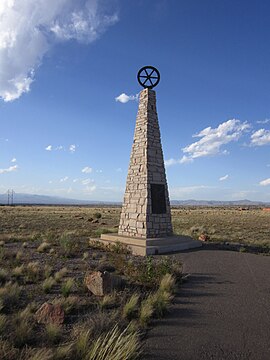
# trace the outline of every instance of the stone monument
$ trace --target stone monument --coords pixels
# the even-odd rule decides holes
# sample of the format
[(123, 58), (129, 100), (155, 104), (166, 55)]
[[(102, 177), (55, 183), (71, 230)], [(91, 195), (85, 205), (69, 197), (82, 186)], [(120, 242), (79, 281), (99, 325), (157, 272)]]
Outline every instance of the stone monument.
[(167, 184), (156, 105), (156, 92), (151, 89), (159, 83), (160, 76), (158, 70), (151, 66), (148, 66), (141, 69), (138, 74), (138, 81), (145, 88), (140, 92), (139, 105), (132, 148), (124, 198), (120, 219), (118, 234), (102, 234), (100, 241), (107, 243), (113, 243), (120, 242), (127, 245), (134, 254), (139, 255), (146, 255), (157, 254), (188, 249), (201, 246), (201, 242), (186, 236), (173, 236), (168, 188)]

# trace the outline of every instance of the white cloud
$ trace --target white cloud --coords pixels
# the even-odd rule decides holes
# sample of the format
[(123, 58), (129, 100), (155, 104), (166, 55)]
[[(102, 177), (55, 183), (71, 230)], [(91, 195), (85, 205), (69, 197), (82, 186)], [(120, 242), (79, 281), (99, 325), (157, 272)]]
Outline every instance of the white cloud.
[(85, 167), (81, 170), (83, 174), (84, 173), (91, 173), (93, 169), (91, 167), (87, 166)]
[(81, 180), (83, 181), (81, 183), (84, 185), (89, 185), (89, 184), (94, 182), (94, 180), (88, 178), (88, 179)]
[(266, 118), (268, 119), (262, 120), (260, 120), (255, 123), (259, 124), (265, 124), (270, 123), (270, 119)]
[(86, 186), (85, 188), (85, 192), (90, 193), (96, 190), (97, 187), (94, 185), (90, 186)]
[(166, 167), (167, 165), (167, 167), (180, 163), (180, 160), (177, 160), (172, 158), (164, 161)]
[(69, 178), (70, 177), (66, 176), (65, 177), (60, 179), (60, 182), (66, 182)]
[(117, 15), (106, 13), (104, 6), (100, 6), (101, 1), (97, 0), (82, 0), (78, 1), (66, 0), (0, 0), (0, 7), (0, 97), (5, 101), (11, 101), (19, 98), (22, 94), (30, 91), (30, 86), (34, 80), (35, 72), (41, 64), (45, 54), (49, 51), (51, 47), (61, 41), (67, 41), (73, 39), (80, 42), (89, 43), (97, 39), (107, 28), (118, 20)]
[(14, 163), (18, 160), (16, 158), (12, 158), (11, 161), (13, 163)]
[(13, 165), (15, 166), (11, 166), (8, 168), (4, 169), (0, 169), (0, 174), (12, 172), (16, 171), (18, 169), (18, 165)]
[(124, 93), (123, 93), (121, 94), (117, 97), (116, 96), (115, 101), (123, 103), (127, 103), (129, 101), (139, 100), (138, 99), (139, 94), (133, 95), (127, 95)]
[(259, 185), (260, 184), (262, 186), (266, 186), (270, 185), (270, 178), (260, 181)]
[(77, 178), (75, 179), (73, 179), (73, 183), (75, 183), (79, 181), (79, 179)]
[(52, 145), (48, 145), (45, 149), (47, 151), (52, 151)]
[(220, 124), (217, 128), (207, 127), (197, 134), (193, 135), (193, 137), (201, 138), (200, 140), (193, 143), (187, 146), (182, 149), (185, 154), (180, 161), (182, 163), (190, 162), (197, 158), (202, 157), (211, 156), (228, 153), (227, 150), (221, 150), (222, 146), (229, 143), (233, 141), (237, 141), (245, 131), (247, 131), (250, 127), (249, 123), (243, 122), (243, 124), (240, 120), (232, 119)]
[(57, 146), (56, 145), (55, 150), (58, 151), (64, 150), (64, 147), (61, 145)]
[(256, 131), (251, 135), (251, 145), (257, 146), (261, 146), (270, 144), (270, 130), (262, 129), (260, 129)]
[(219, 178), (219, 181), (224, 181), (228, 179), (229, 177), (228, 173), (227, 175), (223, 176)]
[(71, 144), (69, 147), (70, 152), (73, 153), (76, 151), (76, 145), (75, 144)]

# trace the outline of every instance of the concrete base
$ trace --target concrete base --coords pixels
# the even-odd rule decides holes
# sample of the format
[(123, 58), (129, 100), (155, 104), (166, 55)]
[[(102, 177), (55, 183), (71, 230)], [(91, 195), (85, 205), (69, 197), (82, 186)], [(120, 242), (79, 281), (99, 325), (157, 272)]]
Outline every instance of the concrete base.
[(195, 240), (190, 237), (186, 236), (172, 236), (160, 238), (151, 238), (145, 239), (134, 237), (129, 237), (116, 234), (102, 234), (99, 241), (105, 244), (111, 243), (115, 243), (119, 242), (126, 245), (134, 255), (146, 256), (149, 255), (155, 255), (186, 250), (189, 249), (201, 247), (202, 245), (201, 241)]

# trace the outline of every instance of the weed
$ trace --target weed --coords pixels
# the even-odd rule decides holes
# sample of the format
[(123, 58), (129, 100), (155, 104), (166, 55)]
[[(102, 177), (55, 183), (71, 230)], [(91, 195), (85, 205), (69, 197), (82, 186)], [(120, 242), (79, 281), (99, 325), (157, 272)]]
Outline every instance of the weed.
[(128, 300), (124, 306), (123, 311), (123, 317), (128, 320), (130, 320), (136, 317), (138, 308), (139, 294), (133, 294), (129, 300)]

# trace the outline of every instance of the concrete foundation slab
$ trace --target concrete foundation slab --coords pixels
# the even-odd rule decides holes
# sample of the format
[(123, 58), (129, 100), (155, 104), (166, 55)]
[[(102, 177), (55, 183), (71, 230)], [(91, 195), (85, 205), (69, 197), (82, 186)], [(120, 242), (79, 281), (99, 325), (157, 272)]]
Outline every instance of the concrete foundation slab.
[(112, 244), (121, 243), (127, 245), (128, 249), (135, 255), (143, 256), (154, 255), (169, 253), (173, 252), (177, 252), (194, 248), (198, 248), (202, 246), (202, 243), (187, 236), (172, 236), (156, 238), (149, 238), (145, 239), (134, 237), (129, 237), (116, 234), (102, 234), (99, 241), (105, 244), (111, 243)]

